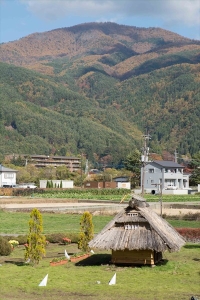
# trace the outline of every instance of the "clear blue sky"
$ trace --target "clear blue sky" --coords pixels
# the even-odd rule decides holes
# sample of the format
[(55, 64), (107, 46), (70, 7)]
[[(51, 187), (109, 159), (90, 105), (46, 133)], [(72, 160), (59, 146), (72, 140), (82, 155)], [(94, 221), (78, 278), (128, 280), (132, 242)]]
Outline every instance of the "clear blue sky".
[(0, 0), (0, 42), (6, 42), (16, 40), (32, 33), (48, 31), (53, 29), (67, 27), (88, 22), (104, 22), (108, 21), (128, 25), (140, 27), (158, 27), (172, 31), (186, 37), (194, 39), (200, 39), (200, 0)]

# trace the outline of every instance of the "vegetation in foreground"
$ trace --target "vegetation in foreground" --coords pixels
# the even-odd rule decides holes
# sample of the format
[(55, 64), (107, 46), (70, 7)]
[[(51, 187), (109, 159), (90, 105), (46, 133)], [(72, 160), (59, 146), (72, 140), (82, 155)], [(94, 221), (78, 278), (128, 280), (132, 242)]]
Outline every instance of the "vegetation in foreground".
[[(110, 252), (103, 252), (95, 251), (95, 254), (86, 259), (75, 264), (71, 262), (61, 266), (51, 267), (50, 262), (53, 257), (59, 257), (63, 256), (65, 248), (70, 255), (78, 252), (77, 245), (73, 244), (68, 245), (48, 244), (46, 251), (46, 256), (39, 265), (33, 267), (24, 263), (24, 246), (16, 247), (9, 257), (0, 257), (1, 270), (0, 274), (1, 290), (1, 299), (18, 299), (22, 300), (31, 299), (69, 299), (89, 299), (94, 300), (107, 299), (111, 299), (129, 300), (127, 299), (142, 300), (168, 299), (172, 300), (189, 299), (193, 296), (200, 297), (199, 284), (199, 272), (197, 266), (199, 259), (200, 244), (187, 243), (178, 253), (164, 253), (164, 259), (162, 263), (153, 268), (147, 266), (139, 267), (117, 266), (109, 264), (110, 258)], [(115, 272), (117, 275), (117, 281), (115, 286), (109, 286), (108, 283)], [(46, 287), (38, 287), (39, 283), (48, 273), (48, 281)]]

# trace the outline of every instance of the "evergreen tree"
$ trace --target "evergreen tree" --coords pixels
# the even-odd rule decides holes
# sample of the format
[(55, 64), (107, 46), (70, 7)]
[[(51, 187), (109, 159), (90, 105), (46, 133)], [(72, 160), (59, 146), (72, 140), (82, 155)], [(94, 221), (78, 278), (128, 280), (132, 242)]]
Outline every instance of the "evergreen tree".
[(92, 241), (92, 239), (94, 235), (94, 228), (92, 220), (92, 215), (88, 212), (84, 212), (84, 213), (81, 218), (80, 225), (81, 225), (80, 230), (80, 238), (78, 242), (78, 248), (85, 252), (87, 252), (89, 251), (89, 247), (88, 244), (91, 239)]
[(44, 255), (45, 256), (46, 251), (45, 250), (46, 240), (44, 235), (42, 234), (43, 228), (42, 216), (38, 209), (34, 208), (31, 213), (30, 215), (29, 226), (29, 234), (27, 240), (28, 247), (26, 248), (25, 255), (25, 260), (30, 259), (30, 263), (33, 265), (38, 264)]
[(140, 183), (140, 177), (141, 169), (140, 171), (141, 165), (141, 160), (140, 156), (141, 156), (140, 152), (138, 150), (134, 150), (134, 151), (128, 154), (124, 162), (125, 168), (130, 171), (132, 172), (131, 181), (131, 186), (134, 187), (138, 186)]

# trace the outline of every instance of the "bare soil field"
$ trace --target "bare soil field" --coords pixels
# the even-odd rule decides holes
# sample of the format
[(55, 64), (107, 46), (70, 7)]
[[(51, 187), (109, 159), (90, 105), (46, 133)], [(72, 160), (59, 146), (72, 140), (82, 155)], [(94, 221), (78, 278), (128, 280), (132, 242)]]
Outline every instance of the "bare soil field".
[[(95, 212), (103, 211), (105, 214), (112, 213), (116, 212), (127, 206), (127, 202), (121, 203), (122, 204), (115, 202), (115, 203), (107, 201), (106, 202), (102, 201), (89, 201), (70, 199), (50, 198), (16, 197), (0, 197), (0, 209), (15, 211), (26, 210), (24, 211), (30, 210), (35, 207), (44, 211), (52, 211), (75, 212), (79, 212), (87, 210)], [(166, 202), (162, 204), (162, 214), (171, 215), (180, 215), (200, 213), (200, 209), (198, 205), (197, 206), (193, 205), (192, 208), (188, 208), (187, 204), (183, 203), (181, 208), (173, 208), (173, 205)], [(155, 203), (151, 202), (153, 203), (149, 203), (151, 207), (156, 213), (160, 214), (161, 210), (160, 203)]]

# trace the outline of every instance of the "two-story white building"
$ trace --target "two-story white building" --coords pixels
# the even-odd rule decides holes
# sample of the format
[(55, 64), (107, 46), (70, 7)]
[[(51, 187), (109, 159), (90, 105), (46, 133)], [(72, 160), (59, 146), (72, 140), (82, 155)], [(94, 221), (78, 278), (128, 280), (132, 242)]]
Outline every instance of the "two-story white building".
[(9, 168), (3, 167), (5, 166), (0, 165), (0, 187), (12, 187), (16, 185), (16, 175), (17, 171)]
[(144, 174), (144, 176), (141, 176), (141, 180), (144, 179), (144, 183), (141, 182), (141, 186), (144, 185), (144, 190), (146, 193), (159, 192), (161, 191), (166, 194), (187, 194), (189, 189), (189, 175), (183, 173), (184, 167), (181, 165), (172, 161), (161, 161), (155, 160), (157, 161), (147, 162), (141, 170), (141, 174)]

